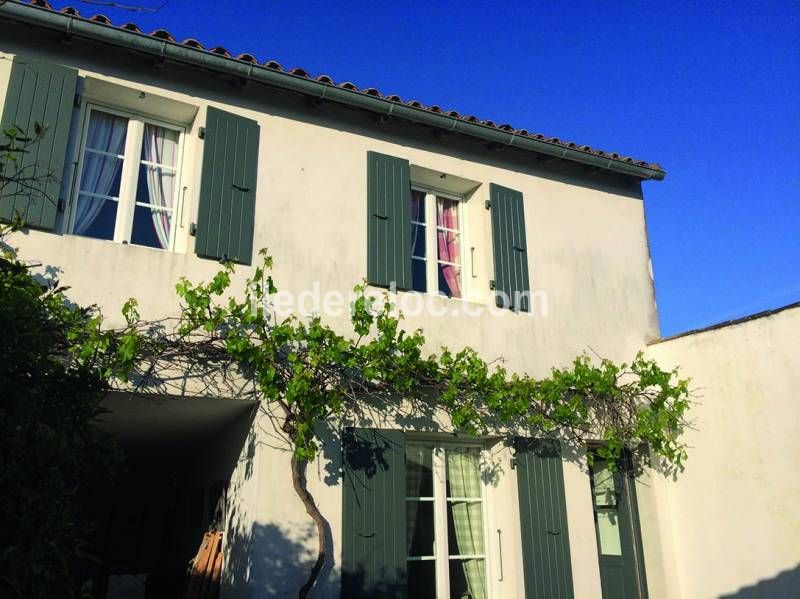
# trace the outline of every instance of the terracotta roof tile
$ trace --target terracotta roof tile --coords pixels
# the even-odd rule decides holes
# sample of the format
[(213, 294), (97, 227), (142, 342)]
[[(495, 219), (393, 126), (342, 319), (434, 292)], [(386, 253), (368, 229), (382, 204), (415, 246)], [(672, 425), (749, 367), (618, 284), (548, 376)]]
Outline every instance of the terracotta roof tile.
[[(565, 142), (556, 137), (549, 137), (523, 129), (516, 129), (508, 124), (497, 124), (491, 120), (482, 120), (472, 115), (464, 115), (454, 110), (445, 111), (438, 105), (426, 106), (415, 100), (404, 101), (399, 95), (384, 95), (378, 89), (371, 87), (362, 89), (351, 82), (344, 82), (337, 84), (329, 75), (321, 75), (314, 77), (302, 68), (293, 68), (287, 72), (296, 76), (314, 79), (318, 82), (393, 102), (402, 103), (415, 108), (438, 114), (445, 114), (450, 117), (504, 131), (512, 132), (516, 135), (533, 139), (603, 157), (661, 171), (661, 167), (656, 163), (650, 163), (615, 153), (609, 153), (583, 145), (579, 145), (573, 142)], [(207, 49), (196, 39), (190, 37), (178, 43), (170, 32), (164, 29), (157, 29), (148, 36), (171, 43), (176, 43), (195, 50), (208, 52), (228, 58), (234, 58), (222, 45)], [(75, 7), (65, 7), (57, 11), (45, 0), (29, 0), (30, 5), (104, 25), (113, 26), (112, 22), (106, 15), (98, 14), (88, 17), (82, 16)], [(256, 57), (248, 53), (237, 54), (236, 59), (253, 64), (258, 64)], [(287, 73), (277, 61), (270, 60), (262, 63), (263, 67)], [(118, 28), (131, 32), (143, 33), (136, 23), (126, 23)]]

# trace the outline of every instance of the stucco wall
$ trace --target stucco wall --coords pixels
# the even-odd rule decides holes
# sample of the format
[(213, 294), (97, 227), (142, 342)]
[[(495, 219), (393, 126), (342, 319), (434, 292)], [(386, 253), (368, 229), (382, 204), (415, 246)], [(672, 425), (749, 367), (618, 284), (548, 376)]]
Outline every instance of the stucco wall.
[[(209, 279), (218, 265), (194, 256), (188, 229), (196, 219), (202, 148), (197, 129), (204, 125), (207, 106), (216, 106), (256, 120), (261, 127), (254, 248), (267, 247), (275, 258), (275, 276), (279, 287), (297, 294), (310, 289), (349, 291), (366, 274), (366, 154), (369, 149), (409, 159), (412, 165), (478, 184), (468, 201), (466, 244), (475, 248), (475, 263), (466, 265), (470, 298), (479, 304), (492, 276), (489, 213), (482, 207), (494, 182), (524, 193), (529, 261), (533, 288), (546, 294), (546, 313), (463, 316), (464, 303), (437, 297), (432, 302), (445, 313), (438, 316), (425, 314), (406, 320), (408, 328), (423, 327), (432, 348), (472, 346), (488, 359), (503, 357), (509, 370), (543, 375), (553, 366), (566, 364), (578, 353), (591, 350), (614, 360), (628, 359), (658, 335), (641, 194), (638, 184), (555, 163), (540, 164), (532, 156), (511, 152), (498, 153), (463, 138), (436, 139), (428, 131), (394, 122), (378, 126), (371, 116), (326, 106), (310, 108), (301, 100), (254, 87), (241, 88), (209, 75), (202, 77), (169, 64), (159, 71), (139, 56), (117, 56), (75, 43), (68, 47), (40, 37), (34, 50), (19, 33), (11, 32), (0, 48), (5, 59), (17, 52), (78, 68), (87, 82), (84, 104), (94, 101), (134, 108), (141, 99), (143, 111), (186, 126), (182, 185), (186, 188), (176, 252), (166, 252), (69, 235), (29, 231), (13, 237), (23, 256), (56, 268), (74, 301), (100, 304), (112, 325), (120, 322), (119, 308), (130, 295), (139, 298), (143, 317), (162, 317), (176, 312), (174, 284), (181, 276), (194, 280)], [(227, 542), (225, 596), (253, 597), (284, 596), (306, 574), (316, 542), (308, 519), (290, 487), (289, 457), (268, 416), (261, 414), (248, 439), (232, 481), (231, 528)], [(564, 463), (576, 597), (599, 597), (600, 588), (588, 477), (580, 457)], [(488, 517), (493, 527), (508, 531), (503, 549), (505, 578), (493, 581), (495, 597), (522, 596), (516, 478), (508, 473), (508, 450), (502, 449), (497, 456), (505, 468), (495, 487)], [(332, 440), (322, 457), (309, 468), (309, 487), (330, 520), (336, 548), (341, 534), (341, 487), (329, 475), (337, 466), (341, 448)], [(326, 576), (320, 596), (338, 595), (338, 569)], [(11, 63), (0, 60), (0, 104)], [(346, 331), (346, 316), (331, 321)], [(241, 268), (235, 284), (240, 285), (249, 269)], [(490, 559), (499, 550), (493, 540), (489, 547)]]
[(800, 306), (774, 314), (721, 328), (664, 341), (651, 346), (647, 353), (665, 366), (679, 366), (683, 375), (691, 377), (697, 403), (690, 414), (694, 425), (685, 433), (690, 455), (684, 473), (666, 485), (669, 513), (663, 517), (671, 521), (676, 576), (684, 599), (720, 597), (796, 597), (800, 591), (800, 442), (800, 348)]

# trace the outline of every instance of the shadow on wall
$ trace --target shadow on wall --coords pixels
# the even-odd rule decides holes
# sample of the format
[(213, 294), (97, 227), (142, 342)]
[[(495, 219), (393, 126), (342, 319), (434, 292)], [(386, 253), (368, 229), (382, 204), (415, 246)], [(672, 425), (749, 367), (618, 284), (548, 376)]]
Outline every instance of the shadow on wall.
[(744, 587), (732, 593), (720, 595), (720, 599), (787, 599), (800, 597), (800, 563), (795, 567), (781, 572), (771, 578), (761, 580), (752, 585)]
[[(299, 529), (285, 530), (275, 524), (256, 524), (249, 530), (230, 530), (228, 534), (228, 562), (222, 583), (221, 598), (268, 597), (293, 597), (304, 583), (316, 557), (308, 547), (316, 547), (316, 529), (310, 524)], [(338, 597), (339, 585), (328, 578), (319, 580), (312, 593), (314, 597)]]
[[(307, 547), (316, 547), (316, 530), (312, 525), (288, 532), (273, 524), (261, 525), (257, 523), (249, 534), (231, 531), (228, 542), (232, 544), (227, 557), (229, 563), (226, 569), (227, 573), (222, 582), (221, 598), (284, 598), (297, 596), (297, 591), (305, 581), (316, 557)], [(322, 576), (310, 593), (313, 598), (339, 599), (341, 589), (338, 578)], [(362, 582), (355, 582), (356, 588), (364, 588), (367, 596), (390, 598), (406, 597), (406, 586), (391, 587), (383, 584), (370, 588)], [(350, 577), (363, 578), (363, 574), (355, 573)]]

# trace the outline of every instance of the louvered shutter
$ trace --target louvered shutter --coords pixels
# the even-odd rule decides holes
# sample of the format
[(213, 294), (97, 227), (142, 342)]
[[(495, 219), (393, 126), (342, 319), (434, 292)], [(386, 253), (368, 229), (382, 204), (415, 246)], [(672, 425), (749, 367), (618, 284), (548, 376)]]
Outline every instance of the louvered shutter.
[(405, 485), (405, 437), (403, 431), (371, 429), (346, 429), (343, 440), (343, 497), (342, 596), (351, 599), (378, 597), (404, 599), (406, 594), (406, 526)]
[[(3, 186), (0, 192), (0, 219), (11, 220), (17, 212), (28, 226), (43, 229), (53, 229), (58, 211), (59, 195), (66, 156), (78, 73), (75, 69), (53, 64), (29, 61), (17, 56), (13, 62), (2, 117), (2, 130), (6, 131), (14, 127), (18, 129), (18, 137), (34, 138), (36, 122), (46, 127), (43, 136), (28, 147), (24, 153), (14, 153), (16, 161), (6, 161), (4, 176), (29, 179), (29, 184), (11, 183)], [(5, 144), (9, 141), (3, 136), (0, 144)], [(17, 148), (23, 142), (17, 142)]]
[(526, 599), (546, 597), (550, 599), (570, 599), (574, 597), (573, 590), (562, 460), (559, 441), (550, 439), (544, 440), (516, 438), (515, 442), (517, 475), (521, 525), (525, 595)]
[(214, 108), (209, 106), (206, 121), (195, 249), (199, 256), (221, 260), (228, 260), (243, 264), (251, 264), (252, 258), (259, 142), (259, 124), (252, 120)]
[(410, 210), (410, 166), (408, 161), (374, 152), (368, 152), (368, 202), (368, 260), (367, 277), (370, 284), (389, 288), (394, 282), (398, 289), (410, 289), (412, 284), (410, 243), (411, 237)]
[(516, 311), (530, 311), (530, 292), (524, 210), (522, 193), (496, 184), (490, 184), (490, 200), (494, 261), (494, 287), (496, 291), (496, 301), (498, 306), (512, 309)]

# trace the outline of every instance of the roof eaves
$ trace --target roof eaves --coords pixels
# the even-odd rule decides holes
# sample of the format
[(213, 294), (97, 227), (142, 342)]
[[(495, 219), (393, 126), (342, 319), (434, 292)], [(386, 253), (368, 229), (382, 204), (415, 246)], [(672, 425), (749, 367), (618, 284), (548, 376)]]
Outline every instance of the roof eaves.
[(117, 27), (104, 14), (85, 18), (72, 6), (57, 11), (44, 0), (31, 0), (29, 4), (14, 0), (0, 6), (0, 14), (20, 22), (62, 31), (67, 35), (83, 37), (156, 55), (161, 60), (168, 59), (257, 81), (264, 84), (295, 91), (318, 98), (355, 106), (381, 114), (406, 119), (426, 125), (479, 138), (501, 146), (509, 146), (643, 179), (662, 180), (666, 174), (660, 165), (550, 137), (471, 116), (414, 101), (405, 102), (397, 95), (384, 95), (375, 88), (360, 88), (349, 82), (337, 84), (327, 74), (314, 77), (301, 68), (286, 70), (275, 60), (260, 64), (252, 54), (240, 54), (235, 57), (223, 47), (206, 48), (192, 37), (179, 43), (168, 31), (160, 28), (146, 35), (134, 22)]

